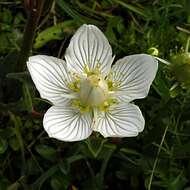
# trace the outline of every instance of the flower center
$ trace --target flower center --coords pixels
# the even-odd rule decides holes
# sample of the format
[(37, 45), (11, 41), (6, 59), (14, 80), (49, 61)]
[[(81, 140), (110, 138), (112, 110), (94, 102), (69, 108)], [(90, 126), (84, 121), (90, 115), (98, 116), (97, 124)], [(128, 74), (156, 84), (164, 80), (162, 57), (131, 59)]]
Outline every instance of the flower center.
[(102, 104), (108, 97), (108, 87), (107, 83), (103, 78), (102, 80), (101, 76), (97, 75), (94, 74), (89, 76), (85, 79), (81, 80), (80, 84), (80, 88), (79, 95), (81, 103), (87, 106), (98, 106)]

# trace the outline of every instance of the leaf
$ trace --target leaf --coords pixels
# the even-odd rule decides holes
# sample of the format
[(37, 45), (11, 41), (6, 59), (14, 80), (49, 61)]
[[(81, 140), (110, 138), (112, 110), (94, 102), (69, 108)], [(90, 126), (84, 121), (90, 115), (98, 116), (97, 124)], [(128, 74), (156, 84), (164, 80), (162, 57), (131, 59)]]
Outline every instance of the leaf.
[(50, 41), (55, 40), (61, 40), (65, 38), (67, 36), (65, 35), (71, 34), (73, 33), (76, 27), (76, 23), (72, 20), (68, 20), (54, 26), (46, 28), (46, 29), (38, 33), (36, 39), (35, 38), (34, 48), (37, 49), (42, 47)]
[(27, 159), (27, 172), (31, 174), (29, 175), (33, 175), (40, 174), (41, 171), (42, 173), (42, 171), (41, 167), (40, 167), (38, 162), (34, 159), (36, 159), (36, 156), (32, 156), (34, 157), (32, 158)]
[(26, 167), (25, 151), (24, 140), (22, 136), (22, 132), (21, 129), (22, 129), (21, 127), (23, 126), (21, 118), (18, 116), (13, 115), (15, 114), (9, 113), (10, 119), (12, 122), (14, 126), (14, 128), (12, 128), (13, 131), (18, 141), (21, 153), (21, 157), (22, 165), (20, 166), (22, 171), (24, 171)]
[(3, 112), (7, 112), (11, 111), (12, 112), (17, 113), (25, 111), (29, 111), (28, 110), (24, 103), (23, 104), (23, 99), (20, 99), (19, 101), (11, 103), (3, 104), (5, 103), (0, 103), (0, 111)]
[(107, 140), (108, 139), (103, 139), (103, 140), (100, 138), (96, 138), (90, 137), (92, 138), (88, 138), (85, 142), (87, 145), (89, 150), (92, 154), (94, 157), (95, 158), (97, 157), (102, 150), (104, 144)]
[(100, 22), (95, 19), (90, 18), (89, 16), (87, 17), (86, 17), (81, 14), (79, 14), (76, 10), (75, 11), (73, 7), (70, 3), (66, 3), (65, 0), (57, 0), (57, 3), (60, 7), (62, 9), (75, 20), (76, 24), (77, 22), (78, 24), (79, 25), (87, 23), (90, 23), (96, 25), (102, 24)]
[(148, 17), (148, 16), (145, 11), (145, 10), (139, 8), (132, 5), (119, 0), (115, 0), (115, 2), (121, 5), (129, 10), (142, 16), (147, 19)]
[(26, 111), (31, 112), (32, 110), (32, 99), (30, 91), (30, 87), (32, 91), (33, 90), (34, 90), (33, 88), (34, 86), (30, 76), (28, 72), (21, 72), (17, 73), (9, 73), (5, 76), (7, 76), (7, 78), (11, 78), (16, 79), (23, 83), (22, 86), (22, 100), (21, 98), (20, 103), (18, 107), (21, 108), (23, 107), (25, 112)]
[(169, 180), (168, 184), (169, 182), (168, 189), (166, 190), (178, 190), (183, 188), (187, 181), (187, 180), (184, 175), (183, 172), (184, 171), (181, 171), (178, 176), (173, 177)]
[(68, 189), (70, 190), (71, 179), (70, 174), (66, 175), (64, 175), (60, 172), (59, 171), (55, 173), (51, 178), (51, 186), (53, 190), (64, 190)]
[(53, 166), (41, 175), (32, 185), (32, 189), (37, 190), (41, 190), (41, 188), (44, 182), (49, 178), (58, 170), (58, 166), (56, 165)]
[(16, 62), (19, 54), (16, 52), (12, 52), (5, 56), (5, 58), (1, 61), (0, 62), (0, 90), (2, 94), (1, 95), (1, 99), (0, 101), (5, 103), (9, 103), (18, 101), (21, 97), (21, 83), (17, 80), (16, 80), (9, 78), (6, 77), (7, 74), (13, 72), (16, 68), (15, 60)]
[(120, 151), (127, 154), (133, 154), (131, 155), (141, 156), (141, 154), (137, 151), (133, 149), (127, 148), (121, 148)]
[(165, 102), (167, 102), (170, 98), (169, 87), (170, 89), (168, 82), (169, 81), (166, 81), (163, 71), (160, 68), (158, 71), (155, 79), (153, 85), (152, 85), (156, 92), (162, 97)]
[(52, 178), (51, 181), (51, 186), (53, 190), (61, 190), (62, 185), (61, 184), (59, 180), (55, 178)]
[(8, 144), (6, 140), (0, 137), (0, 154), (2, 154), (7, 150), (8, 146)]
[(6, 8), (4, 8), (0, 13), (1, 22), (8, 23), (6, 24), (11, 24), (12, 20), (13, 19), (12, 14), (10, 10)]
[(28, 112), (32, 112), (32, 108), (33, 106), (32, 103), (33, 105), (31, 95), (29, 89), (29, 87), (25, 84), (23, 84), (23, 104), (24, 104), (26, 109)]
[(80, 24), (84, 24), (85, 22), (85, 20), (80, 14), (73, 10), (73, 8), (68, 5), (70, 4), (68, 4), (63, 0), (57, 0), (57, 2), (61, 9), (62, 9), (74, 19), (80, 23)]
[(6, 128), (0, 128), (0, 138), (4, 139), (8, 139), (13, 136), (14, 136), (14, 132), (13, 132), (12, 128), (8, 128), (10, 127)]
[(78, 155), (74, 155), (67, 158), (63, 160), (59, 163), (59, 167), (62, 173), (66, 175), (70, 172), (70, 166), (72, 163), (77, 161), (80, 160), (84, 159), (84, 156), (79, 154)]
[(7, 188), (10, 184), (10, 182), (7, 178), (3, 177), (0, 177), (0, 184), (1, 190), (7, 190)]
[(66, 175), (69, 173), (70, 169), (70, 163), (65, 159), (59, 163), (59, 167), (62, 173)]
[(174, 153), (177, 155), (179, 155), (190, 154), (190, 142), (186, 142), (188, 143), (184, 143), (181, 145), (175, 145), (174, 149)]
[(68, 163), (70, 163), (70, 164), (74, 162), (79, 160), (84, 159), (84, 156), (79, 154), (78, 155), (74, 155), (67, 158)]
[(10, 147), (15, 151), (19, 150), (20, 146), (17, 138), (13, 137), (11, 139), (10, 137), (9, 143)]
[(23, 176), (21, 176), (17, 181), (9, 186), (8, 186), (7, 190), (18, 190), (21, 186), (21, 184), (25, 181), (25, 177)]
[[(109, 38), (110, 42), (117, 42), (117, 38), (115, 34), (114, 29), (117, 29), (117, 26), (123, 22), (123, 21), (122, 17), (116, 16), (114, 17), (109, 19), (107, 24), (106, 31), (106, 33), (105, 31), (107, 37)], [(118, 30), (117, 31), (118, 33)]]
[[(106, 147), (108, 148), (106, 152), (107, 154), (103, 161), (101, 166), (100, 171), (96, 176), (96, 181), (98, 182), (96, 182), (98, 185), (98, 189), (103, 189), (103, 185), (104, 179), (105, 174), (108, 163), (116, 147), (114, 146), (110, 146)], [(112, 148), (115, 147), (114, 149)]]
[(49, 146), (45, 145), (37, 145), (35, 148), (36, 151), (44, 158), (51, 161), (51, 160), (55, 160), (57, 157), (57, 151), (53, 148)]
[(12, 185), (8, 186), (7, 190), (18, 190), (18, 189), (20, 186), (21, 185), (17, 182), (13, 183)]
[(27, 84), (29, 87), (33, 87), (34, 86), (30, 76), (29, 72), (25, 71), (25, 72), (9, 73), (5, 76), (8, 78), (16, 79), (23, 83)]

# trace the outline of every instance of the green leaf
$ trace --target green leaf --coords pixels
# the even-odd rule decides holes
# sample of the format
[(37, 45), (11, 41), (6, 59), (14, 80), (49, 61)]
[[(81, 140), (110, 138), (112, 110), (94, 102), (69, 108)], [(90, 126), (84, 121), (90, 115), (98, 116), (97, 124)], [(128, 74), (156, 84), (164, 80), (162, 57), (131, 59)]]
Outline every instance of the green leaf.
[(68, 162), (69, 164), (70, 162), (70, 164), (79, 160), (84, 159), (84, 156), (79, 154), (78, 155), (74, 155), (67, 158), (66, 158)]
[(74, 7), (69, 3), (66, 3), (65, 0), (57, 0), (57, 2), (61, 9), (63, 10), (70, 16), (74, 19), (77, 24), (78, 22), (78, 25), (85, 24), (85, 23), (89, 23), (97, 25), (101, 24), (100, 22), (95, 19), (93, 19), (87, 16), (86, 17), (79, 13), (75, 10), (74, 11)]
[(53, 190), (63, 190), (70, 189), (70, 187), (69, 187), (71, 183), (71, 178), (70, 174), (66, 175), (64, 175), (60, 172), (59, 171), (55, 173), (51, 178), (51, 186)]
[(104, 143), (108, 140), (106, 139), (98, 138), (94, 137), (96, 138), (90, 137), (92, 138), (88, 138), (85, 142), (86, 143), (89, 150), (91, 152), (95, 159), (97, 157), (102, 150)]
[(32, 110), (32, 99), (30, 91), (30, 87), (32, 91), (33, 87), (33, 83), (30, 76), (28, 72), (20, 72), (18, 73), (8, 73), (6, 76), (7, 78), (11, 78), (16, 79), (23, 83), (22, 86), (22, 95), (23, 95), (22, 99), (21, 99), (18, 107), (21, 108), (23, 107), (25, 111), (31, 112)]
[(145, 10), (139, 8), (128, 3), (122, 2), (124, 1), (116, 0), (115, 1), (115, 2), (128, 9), (129, 10), (142, 16), (145, 18), (148, 18), (148, 16), (145, 11)]
[(74, 10), (73, 11), (73, 7), (72, 7), (67, 3), (63, 0), (57, 0), (57, 2), (61, 9), (62, 9), (74, 19), (80, 23), (80, 24), (84, 24), (85, 23), (85, 19), (78, 13)]
[(33, 87), (34, 86), (30, 76), (29, 72), (25, 71), (25, 72), (9, 73), (5, 76), (8, 78), (11, 78), (16, 79), (23, 83), (27, 84), (29, 87)]
[(170, 89), (168, 82), (168, 80), (167, 82), (165, 78), (164, 74), (165, 75), (161, 69), (158, 70), (158, 71), (155, 79), (153, 85), (152, 85), (156, 92), (162, 97), (165, 102), (167, 102), (170, 98), (169, 87)]
[(32, 185), (32, 189), (39, 190), (41, 190), (41, 188), (44, 182), (49, 178), (58, 170), (58, 166), (56, 165), (53, 166), (41, 175)]
[(53, 190), (61, 190), (62, 185), (60, 181), (58, 179), (54, 178), (52, 178), (51, 181), (51, 186)]
[(27, 111), (30, 112), (32, 112), (32, 106), (33, 108), (32, 101), (32, 100), (29, 88), (26, 84), (23, 84), (23, 102)]
[(38, 33), (36, 39), (35, 38), (34, 48), (37, 49), (42, 47), (50, 41), (55, 40), (61, 40), (65, 38), (67, 36), (71, 34), (75, 31), (76, 25), (76, 23), (72, 20), (68, 20), (53, 26), (49, 27), (42, 31)]
[[(21, 176), (18, 180), (9, 186), (8, 186), (7, 190), (16, 190), (20, 189), (21, 185), (25, 180), (25, 177), (23, 176)], [(22, 188), (23, 188), (23, 187), (22, 186)]]
[(59, 167), (62, 173), (66, 175), (69, 173), (70, 169), (70, 162), (69, 164), (68, 160), (65, 159), (59, 163)]
[(28, 109), (24, 103), (23, 99), (20, 99), (19, 101), (11, 103), (3, 104), (5, 103), (0, 103), (0, 111), (3, 112), (8, 112), (10, 111), (15, 113), (19, 113), (24, 111), (28, 111)]
[(17, 182), (13, 183), (12, 185), (8, 186), (7, 190), (18, 190), (18, 189), (20, 186), (21, 185)]
[(127, 154), (133, 154), (131, 155), (141, 156), (141, 154), (137, 151), (133, 149), (127, 148), (121, 148), (120, 151)]
[(183, 173), (183, 171), (181, 171), (181, 172), (178, 176), (172, 177), (169, 181), (168, 189), (166, 190), (177, 190), (182, 189), (188, 180), (186, 179)]
[(19, 150), (20, 146), (17, 138), (13, 137), (11, 139), (10, 137), (9, 143), (10, 147), (15, 151)]
[(36, 151), (44, 158), (48, 160), (55, 160), (57, 157), (57, 151), (53, 148), (49, 146), (45, 145), (37, 145), (35, 148)]
[(39, 174), (43, 171), (39, 164), (36, 160), (36, 156), (34, 155), (33, 154), (33, 158), (31, 158), (27, 159), (27, 164), (26, 162), (27, 166), (27, 172), (31, 174), (29, 175), (34, 175)]
[(2, 22), (6, 23), (11, 24), (13, 16), (12, 18), (12, 15), (11, 10), (10, 10), (6, 8), (4, 8), (0, 13), (1, 22)]
[(6, 140), (0, 137), (0, 154), (2, 154), (7, 150), (8, 146), (8, 144)]
[(0, 184), (1, 190), (7, 190), (8, 186), (10, 185), (10, 181), (6, 178), (4, 177), (0, 177)]

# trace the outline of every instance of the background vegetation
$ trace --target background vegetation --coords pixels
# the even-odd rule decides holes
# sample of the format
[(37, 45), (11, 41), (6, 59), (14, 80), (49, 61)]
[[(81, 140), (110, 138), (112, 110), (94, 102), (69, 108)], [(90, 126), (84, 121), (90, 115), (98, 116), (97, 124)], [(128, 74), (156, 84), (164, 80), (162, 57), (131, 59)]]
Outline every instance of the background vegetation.
[[(188, 51), (188, 41), (190, 33), (190, 0), (89, 0), (85, 1), (81, 0), (57, 0), (35, 1), (27, 0), (23, 2), (19, 0), (0, 0), (0, 7), (0, 190), (99, 190), (103, 189), (128, 190), (190, 190), (190, 94), (189, 90), (190, 80), (190, 57)], [(149, 94), (146, 99), (136, 101), (140, 107), (146, 120), (146, 128), (138, 137), (118, 139), (109, 138), (105, 139), (101, 136), (95, 133), (87, 140), (74, 143), (67, 143), (48, 138), (43, 129), (42, 122), (43, 115), (50, 105), (40, 98), (26, 70), (26, 62), (28, 55), (37, 54), (45, 54), (63, 58), (65, 50), (74, 31), (84, 23), (88, 23), (96, 25), (104, 31), (110, 42), (117, 59), (127, 55), (138, 53), (147, 53), (156, 55), (171, 62), (169, 66), (159, 62), (159, 71)]]

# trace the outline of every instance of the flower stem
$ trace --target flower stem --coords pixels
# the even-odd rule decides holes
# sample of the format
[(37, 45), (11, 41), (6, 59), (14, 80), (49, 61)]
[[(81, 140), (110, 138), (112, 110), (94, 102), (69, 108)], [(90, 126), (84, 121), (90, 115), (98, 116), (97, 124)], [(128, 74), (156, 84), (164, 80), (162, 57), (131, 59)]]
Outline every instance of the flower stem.
[(186, 44), (185, 53), (188, 53), (190, 41), (190, 36), (189, 34), (187, 40)]
[(148, 190), (151, 190), (151, 187), (153, 178), (157, 163), (159, 158), (159, 154), (160, 154), (163, 143), (165, 139), (166, 134), (168, 130), (168, 126), (169, 128), (168, 124), (165, 129), (164, 133), (161, 140), (159, 148), (157, 152), (157, 156), (154, 162), (153, 168), (151, 174), (150, 179), (148, 185)]
[(29, 8), (28, 15), (28, 17), (24, 32), (23, 40), (20, 53), (18, 60), (17, 70), (20, 71), (24, 71), (26, 67), (26, 62), (31, 51), (35, 34), (37, 25), (39, 21), (40, 16), (45, 2), (45, 0), (41, 0), (41, 1), (36, 0), (31, 3), (33, 5), (28, 5), (30, 6), (26, 8)]

